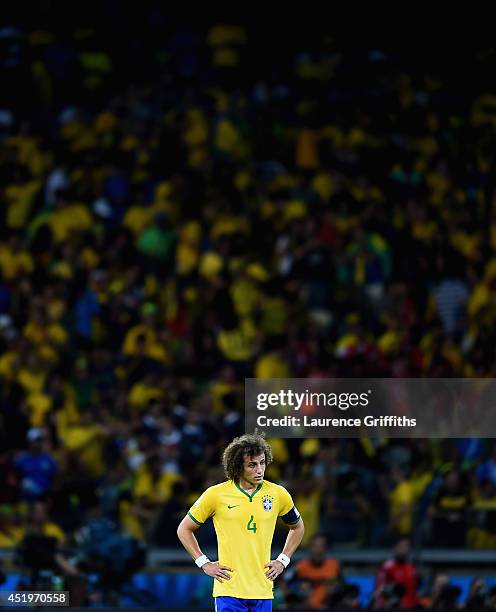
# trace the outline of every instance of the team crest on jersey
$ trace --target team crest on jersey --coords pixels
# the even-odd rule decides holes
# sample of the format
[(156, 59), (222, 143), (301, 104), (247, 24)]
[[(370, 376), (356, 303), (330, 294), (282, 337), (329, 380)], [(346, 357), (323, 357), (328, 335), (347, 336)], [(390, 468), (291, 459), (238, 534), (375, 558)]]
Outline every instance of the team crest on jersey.
[(270, 495), (265, 495), (262, 499), (262, 505), (264, 510), (267, 511), (271, 511), (273, 507), (273, 497), (269, 496)]

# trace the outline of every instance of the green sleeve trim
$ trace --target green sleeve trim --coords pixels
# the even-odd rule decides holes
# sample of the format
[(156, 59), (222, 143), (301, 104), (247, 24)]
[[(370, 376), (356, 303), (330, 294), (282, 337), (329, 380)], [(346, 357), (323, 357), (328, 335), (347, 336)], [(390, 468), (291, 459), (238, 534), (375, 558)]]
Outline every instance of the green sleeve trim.
[(188, 511), (188, 515), (196, 524), (201, 526), (203, 523), (200, 522), (189, 512)]

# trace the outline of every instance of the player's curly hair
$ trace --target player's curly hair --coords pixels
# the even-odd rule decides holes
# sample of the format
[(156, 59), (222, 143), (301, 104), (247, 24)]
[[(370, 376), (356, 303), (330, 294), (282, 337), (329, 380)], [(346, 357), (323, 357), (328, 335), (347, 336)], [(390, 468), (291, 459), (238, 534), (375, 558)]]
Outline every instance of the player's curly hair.
[(223, 453), (222, 462), (225, 474), (228, 479), (238, 483), (243, 472), (244, 459), (245, 455), (252, 457), (264, 453), (267, 467), (273, 460), (272, 449), (265, 439), (264, 434), (259, 434), (256, 430), (251, 434), (245, 434), (234, 439), (226, 448)]

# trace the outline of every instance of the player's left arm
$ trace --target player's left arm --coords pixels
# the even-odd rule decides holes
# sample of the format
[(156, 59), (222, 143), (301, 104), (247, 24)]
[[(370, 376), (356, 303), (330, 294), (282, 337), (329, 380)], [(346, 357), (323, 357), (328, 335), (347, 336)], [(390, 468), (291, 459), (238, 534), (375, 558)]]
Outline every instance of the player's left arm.
[(282, 573), (289, 563), (292, 556), (302, 541), (304, 534), (304, 524), (301, 515), (295, 524), (288, 525), (289, 530), (284, 547), (282, 552), (276, 560), (272, 560), (264, 566), (267, 570), (265, 573), (266, 577), (273, 581)]
[(304, 525), (303, 520), (300, 515), (299, 521), (295, 525), (289, 526), (289, 532), (287, 536), (286, 542), (284, 547), (282, 553), (291, 558), (293, 554), (296, 550), (300, 544), (303, 538), (304, 534)]

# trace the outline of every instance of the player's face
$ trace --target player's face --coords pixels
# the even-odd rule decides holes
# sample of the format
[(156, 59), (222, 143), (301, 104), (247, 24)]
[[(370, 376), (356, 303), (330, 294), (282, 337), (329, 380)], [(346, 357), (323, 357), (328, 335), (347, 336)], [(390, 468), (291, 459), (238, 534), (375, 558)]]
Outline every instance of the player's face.
[(263, 454), (256, 456), (245, 455), (244, 460), (242, 479), (252, 485), (257, 486), (262, 482), (266, 468), (265, 455)]

